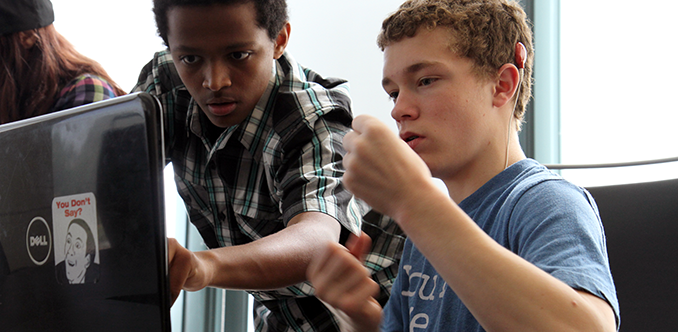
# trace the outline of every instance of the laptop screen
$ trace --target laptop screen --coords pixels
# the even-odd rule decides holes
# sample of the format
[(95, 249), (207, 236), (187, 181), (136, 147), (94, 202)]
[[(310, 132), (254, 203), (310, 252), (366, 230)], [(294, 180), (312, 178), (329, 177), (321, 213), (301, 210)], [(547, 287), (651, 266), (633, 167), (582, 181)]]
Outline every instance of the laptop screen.
[(169, 300), (162, 178), (164, 162), (159, 106), (152, 96), (145, 94), (134, 94), (0, 126), (0, 320), (3, 331), (169, 331)]

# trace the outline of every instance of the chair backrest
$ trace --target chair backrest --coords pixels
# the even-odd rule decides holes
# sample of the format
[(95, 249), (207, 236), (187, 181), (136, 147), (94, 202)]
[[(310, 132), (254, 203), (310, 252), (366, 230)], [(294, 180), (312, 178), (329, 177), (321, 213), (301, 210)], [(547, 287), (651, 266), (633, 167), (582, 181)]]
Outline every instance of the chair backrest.
[(596, 201), (606, 233), (608, 252), (612, 274), (614, 279), (620, 304), (621, 324), (620, 331), (676, 331), (678, 327), (678, 318), (673, 310), (678, 307), (678, 179), (663, 181), (595, 187), (587, 188)]

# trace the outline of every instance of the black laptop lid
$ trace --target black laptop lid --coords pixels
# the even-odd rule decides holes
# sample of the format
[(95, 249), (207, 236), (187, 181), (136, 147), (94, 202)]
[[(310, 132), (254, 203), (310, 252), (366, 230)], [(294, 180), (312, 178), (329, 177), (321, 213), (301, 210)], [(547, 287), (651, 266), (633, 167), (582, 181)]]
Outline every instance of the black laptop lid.
[(168, 331), (170, 327), (166, 243), (162, 180), (163, 158), (162, 131), (158, 101), (148, 94), (134, 94), (47, 115), (0, 126), (0, 331)]

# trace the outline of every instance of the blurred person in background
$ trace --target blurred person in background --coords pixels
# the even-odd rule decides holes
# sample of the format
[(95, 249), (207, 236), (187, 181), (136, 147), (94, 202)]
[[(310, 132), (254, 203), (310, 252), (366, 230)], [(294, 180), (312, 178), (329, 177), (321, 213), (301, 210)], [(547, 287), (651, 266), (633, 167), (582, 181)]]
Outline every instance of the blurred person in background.
[(126, 94), (110, 77), (99, 63), (82, 55), (61, 35), (53, 28), (54, 12), (50, 0), (0, 0), (0, 57), (2, 64), (0, 71), (0, 124), (28, 118), (74, 107)]

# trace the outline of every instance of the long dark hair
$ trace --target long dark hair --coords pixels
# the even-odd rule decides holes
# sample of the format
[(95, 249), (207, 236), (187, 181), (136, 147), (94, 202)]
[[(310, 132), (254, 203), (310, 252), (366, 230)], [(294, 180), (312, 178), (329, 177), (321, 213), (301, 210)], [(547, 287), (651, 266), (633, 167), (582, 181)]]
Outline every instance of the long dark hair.
[(34, 46), (27, 50), (21, 45), (20, 32), (0, 35), (0, 58), (2, 62), (0, 69), (0, 124), (45, 114), (50, 111), (60, 90), (73, 79), (83, 74), (91, 74), (99, 76), (106, 80), (113, 88), (117, 96), (127, 94), (110, 77), (99, 63), (82, 55), (62, 36), (56, 31), (52, 24), (35, 30), (38, 38)]

